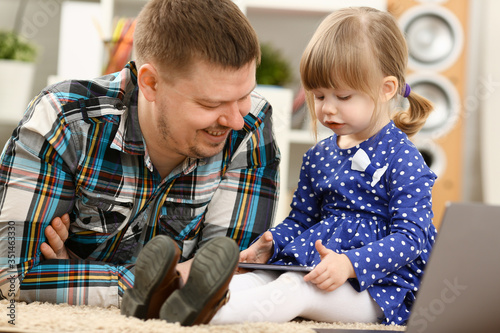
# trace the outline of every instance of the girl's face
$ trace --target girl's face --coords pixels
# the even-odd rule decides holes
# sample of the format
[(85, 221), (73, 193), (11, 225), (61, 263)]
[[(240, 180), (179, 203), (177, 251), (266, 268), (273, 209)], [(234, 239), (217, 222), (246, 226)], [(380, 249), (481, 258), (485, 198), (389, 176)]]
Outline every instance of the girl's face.
[[(334, 131), (338, 136), (338, 145), (342, 148), (350, 148), (364, 141), (374, 135), (384, 126), (388, 123), (390, 119), (388, 114), (382, 112), (377, 117), (373, 117), (375, 110), (375, 102), (365, 93), (351, 89), (318, 88), (311, 90), (314, 96), (315, 112), (318, 119), (324, 126)], [(383, 114), (387, 114), (385, 119)]]

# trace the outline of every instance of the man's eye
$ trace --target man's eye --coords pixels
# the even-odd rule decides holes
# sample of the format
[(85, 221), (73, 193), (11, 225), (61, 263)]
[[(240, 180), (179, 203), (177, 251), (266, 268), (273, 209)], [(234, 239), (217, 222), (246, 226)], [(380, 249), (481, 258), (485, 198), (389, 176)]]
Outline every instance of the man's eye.
[(202, 104), (203, 107), (207, 109), (215, 109), (219, 107), (221, 105), (219, 104), (214, 105)]

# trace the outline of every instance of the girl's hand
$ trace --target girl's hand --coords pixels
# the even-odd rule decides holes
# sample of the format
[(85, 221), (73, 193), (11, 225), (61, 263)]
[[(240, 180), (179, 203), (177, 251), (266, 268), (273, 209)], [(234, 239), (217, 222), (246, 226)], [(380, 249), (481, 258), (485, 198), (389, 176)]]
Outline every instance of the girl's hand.
[(304, 277), (304, 281), (309, 281), (314, 284), (319, 288), (326, 291), (332, 291), (334, 290), (346, 282), (348, 278), (354, 278), (356, 277), (354, 269), (349, 259), (346, 255), (337, 253), (325, 247), (319, 239), (315, 244), (316, 249), (320, 255), (321, 261), (313, 270)]
[(270, 258), (272, 254), (273, 248), (273, 237), (271, 231), (266, 231), (257, 241), (245, 250), (240, 253), (240, 262), (258, 263), (266, 263)]

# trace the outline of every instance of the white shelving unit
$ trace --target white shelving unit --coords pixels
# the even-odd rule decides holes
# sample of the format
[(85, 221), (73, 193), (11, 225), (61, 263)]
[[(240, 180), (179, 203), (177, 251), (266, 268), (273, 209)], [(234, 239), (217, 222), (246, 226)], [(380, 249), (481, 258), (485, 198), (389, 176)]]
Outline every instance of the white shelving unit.
[(310, 0), (306, 1), (302, 0), (289, 0), (285, 1), (281, 0), (234, 0), (245, 14), (246, 14), (249, 9), (256, 9), (285, 12), (286, 11), (308, 13), (329, 13), (340, 8), (347, 7), (368, 6), (384, 10), (386, 9), (386, 0)]
[[(342, 7), (369, 6), (383, 10), (387, 10), (387, 0), (382, 0), (233, 0), (247, 16), (256, 30), (260, 40), (270, 42), (283, 49), (291, 64), (296, 71), (296, 85), (298, 88), (298, 65), (303, 50), (321, 20), (330, 13)], [(282, 155), (281, 171), (281, 193), (275, 223), (280, 222), (288, 215), (292, 194), (297, 182), (303, 153), (315, 143), (314, 136), (309, 129), (291, 129), (291, 109), (293, 98), (293, 89), (286, 89), (281, 93), (269, 92), (269, 99), (274, 105), (275, 112), (276, 134)], [(135, 16), (148, 0), (101, 0), (102, 26), (104, 33), (111, 36), (114, 16)], [(331, 134), (322, 130), (317, 139), (321, 139)], [(266, 90), (262, 90), (262, 94), (266, 95)]]

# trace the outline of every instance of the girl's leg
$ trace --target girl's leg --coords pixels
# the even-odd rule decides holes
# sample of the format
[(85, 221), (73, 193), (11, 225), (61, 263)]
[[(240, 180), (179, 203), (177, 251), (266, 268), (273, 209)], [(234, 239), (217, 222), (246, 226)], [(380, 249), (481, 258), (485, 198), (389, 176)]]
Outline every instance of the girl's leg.
[(267, 270), (256, 270), (251, 272), (240, 274), (235, 274), (232, 279), (229, 285), (229, 289), (231, 293), (235, 292), (239, 292), (248, 289), (252, 289), (266, 284), (277, 279), (281, 273), (275, 271)]
[(380, 322), (383, 317), (383, 313), (379, 305), (373, 300), (368, 291), (358, 292), (347, 282), (332, 292), (324, 291), (309, 283), (307, 287), (308, 291), (309, 305), (300, 315), (301, 317), (317, 321), (332, 322), (352, 322), (375, 323)]
[[(239, 291), (230, 288), (230, 298), (228, 303), (219, 310), (210, 323), (213, 324), (227, 324), (249, 322), (286, 322), (292, 320), (304, 310), (304, 306), (309, 303), (305, 298), (304, 288), (303, 273), (288, 272), (280, 275), (276, 278), (262, 285), (252, 288)], [(238, 281), (240, 276), (236, 275), (232, 278), (235, 282), (234, 285), (241, 286), (243, 281)], [(253, 274), (258, 276), (263, 271), (258, 271)], [(259, 281), (269, 280), (267, 276)], [(255, 283), (256, 279), (251, 282)]]
[[(304, 274), (292, 272), (284, 273), (273, 281), (258, 287), (259, 282), (269, 281), (272, 276), (258, 277), (260, 272), (256, 272), (257, 277), (248, 276), (244, 278), (253, 279), (252, 284), (256, 287), (239, 291), (230, 289), (231, 293), (229, 302), (221, 308), (212, 320), (210, 324), (223, 324), (264, 321), (273, 322), (287, 322), (299, 316), (313, 320), (331, 322), (339, 321), (346, 322), (378, 322), (383, 314), (380, 308), (367, 292), (358, 293), (347, 283), (332, 292), (326, 292), (319, 289), (314, 285), (303, 281)], [(235, 281), (235, 286), (242, 286), (247, 282), (243, 281)], [(237, 274), (233, 279), (239, 280)]]

